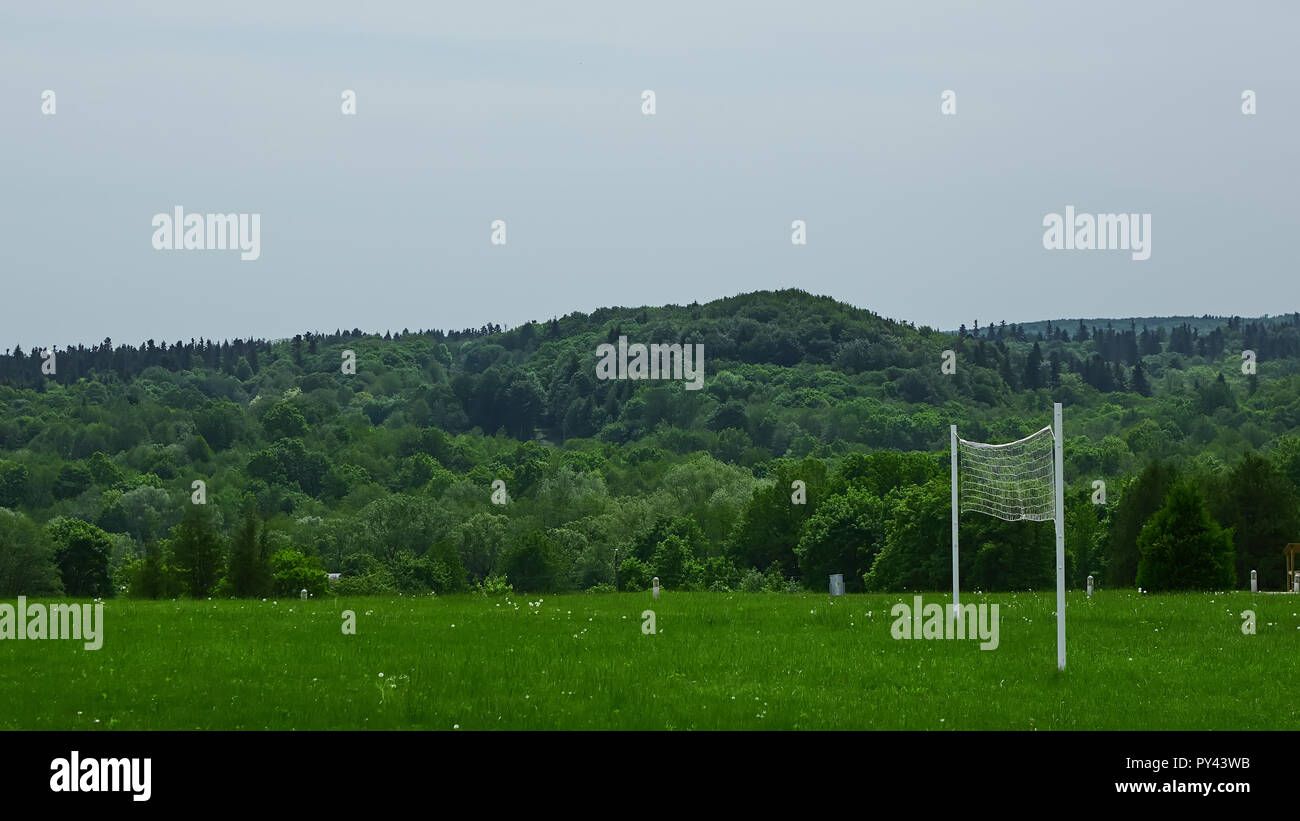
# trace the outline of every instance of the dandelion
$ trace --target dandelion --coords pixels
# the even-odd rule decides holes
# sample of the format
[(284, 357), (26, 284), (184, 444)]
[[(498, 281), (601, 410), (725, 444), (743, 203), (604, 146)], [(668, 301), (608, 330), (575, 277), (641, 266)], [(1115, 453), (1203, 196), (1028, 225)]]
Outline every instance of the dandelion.
[(384, 676), (385, 675), (381, 672), (379, 672), (378, 675), (379, 678), (383, 678)]
[(459, 729), (459, 724), (454, 724), (453, 727), (453, 729)]

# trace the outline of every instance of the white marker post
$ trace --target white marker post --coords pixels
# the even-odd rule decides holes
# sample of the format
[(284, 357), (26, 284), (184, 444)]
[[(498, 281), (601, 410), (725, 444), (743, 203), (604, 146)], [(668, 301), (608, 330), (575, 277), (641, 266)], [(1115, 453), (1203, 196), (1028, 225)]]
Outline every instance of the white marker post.
[(308, 597), (308, 593), (307, 589), (301, 589), (300, 594), (300, 599), (305, 601)]
[(843, 596), (845, 592), (844, 583), (842, 574), (830, 574), (830, 596)]
[(659, 596), (660, 588), (660, 581), (657, 576), (652, 578), (652, 584), (653, 598), (657, 600)]
[(1094, 584), (1094, 579), (1092, 575), (1087, 576), (1087, 597), (1091, 598), (1093, 594)]
[(1252, 569), (1251, 574), (1251, 593), (1258, 593), (1257, 571)]

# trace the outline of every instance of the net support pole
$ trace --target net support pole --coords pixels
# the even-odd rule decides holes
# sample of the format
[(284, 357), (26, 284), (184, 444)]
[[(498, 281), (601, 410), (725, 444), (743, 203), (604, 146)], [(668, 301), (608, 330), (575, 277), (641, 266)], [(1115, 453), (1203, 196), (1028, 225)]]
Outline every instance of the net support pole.
[(1062, 415), (1062, 407), (1060, 403), (1054, 403), (1054, 421), (1053, 425), (1054, 441), (1054, 517), (1056, 542), (1057, 608), (1057, 657), (1059, 670), (1064, 670), (1066, 663), (1065, 592), (1064, 512), (1063, 508)]
[(959, 606), (959, 570), (958, 551), (959, 535), (958, 462), (958, 441), (956, 425), (950, 425), (951, 460), (951, 525), (953, 598), (952, 605), (954, 617)]

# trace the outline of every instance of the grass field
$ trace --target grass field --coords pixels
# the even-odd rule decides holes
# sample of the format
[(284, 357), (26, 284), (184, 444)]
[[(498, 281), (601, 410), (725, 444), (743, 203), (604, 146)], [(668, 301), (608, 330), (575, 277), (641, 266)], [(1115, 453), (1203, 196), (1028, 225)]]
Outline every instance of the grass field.
[[(1063, 675), (1055, 669), (1054, 593), (971, 595), (962, 601), (1000, 603), (999, 649), (982, 652), (975, 641), (893, 640), (889, 608), (910, 595), (865, 595), (665, 593), (656, 603), (648, 593), (604, 595), (482, 596), (254, 601), (108, 601), (103, 649), (86, 652), (79, 641), (0, 641), (0, 727), (7, 729), (680, 729), (1299, 729), (1300, 707), (1293, 686), (1300, 662), (1300, 595), (1240, 593), (1148, 596), (1122, 590), (1068, 597), (1069, 663)], [(659, 633), (643, 635), (641, 612), (654, 608)], [(1241, 612), (1256, 612), (1258, 635), (1243, 636)], [(343, 610), (356, 612), (356, 636), (341, 633)]]

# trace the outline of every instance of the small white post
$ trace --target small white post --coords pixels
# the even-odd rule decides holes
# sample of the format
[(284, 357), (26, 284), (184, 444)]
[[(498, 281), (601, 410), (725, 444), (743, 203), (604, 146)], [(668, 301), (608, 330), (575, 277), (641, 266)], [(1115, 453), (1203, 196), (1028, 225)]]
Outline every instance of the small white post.
[(956, 613), (959, 607), (959, 562), (958, 557), (959, 535), (958, 463), (958, 443), (957, 428), (955, 424), (950, 426), (951, 472), (951, 532), (952, 552), (953, 612)]
[(1257, 571), (1252, 569), (1251, 574), (1251, 593), (1257, 593), (1258, 591)]
[(1293, 592), (1300, 593), (1300, 572), (1295, 572), (1293, 579)]
[(1090, 574), (1087, 578), (1087, 597), (1091, 598), (1093, 594), (1094, 584), (1094, 577)]
[(652, 578), (652, 582), (653, 598), (658, 600), (660, 589), (660, 581), (657, 576)]
[(300, 591), (300, 600), (307, 600), (308, 596), (308, 592), (305, 588)]
[(1065, 593), (1064, 512), (1063, 508), (1062, 417), (1062, 403), (1054, 403), (1054, 463), (1056, 556), (1057, 586), (1057, 621), (1058, 669), (1064, 670), (1066, 663)]
[(830, 596), (843, 596), (845, 591), (843, 578), (843, 574), (830, 574)]

